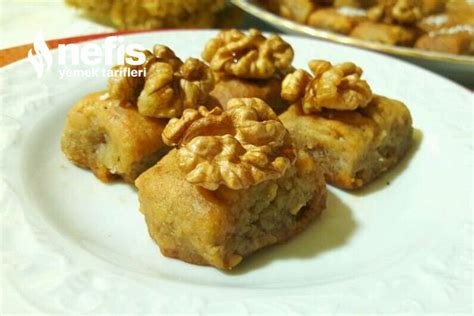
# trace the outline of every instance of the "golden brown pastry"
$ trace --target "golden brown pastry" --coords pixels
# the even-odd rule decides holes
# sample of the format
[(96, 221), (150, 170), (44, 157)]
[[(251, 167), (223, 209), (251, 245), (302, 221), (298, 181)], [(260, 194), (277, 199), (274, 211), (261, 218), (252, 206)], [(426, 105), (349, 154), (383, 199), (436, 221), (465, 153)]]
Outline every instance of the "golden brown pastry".
[(313, 11), (310, 15), (308, 19), (308, 25), (318, 28), (324, 29), (343, 34), (349, 34), (354, 27), (359, 23), (367, 19), (364, 10), (348, 9), (345, 7), (339, 9), (329, 8), (324, 8)]
[(222, 76), (210, 94), (216, 101), (216, 105), (221, 106), (226, 105), (229, 100), (233, 98), (244, 98), (253, 97), (265, 100), (266, 103), (271, 104), (275, 111), (279, 112), (288, 106), (286, 103), (281, 97), (281, 79), (273, 78), (266, 80), (244, 80), (229, 76)]
[(153, 29), (165, 27), (212, 27), (216, 21), (216, 14), (224, 8), (224, 0), (202, 0), (198, 1), (192, 0), (136, 0), (132, 1), (128, 0), (65, 0), (67, 4), (81, 10), (87, 15), (103, 23), (111, 24), (119, 29)]
[(280, 115), (280, 119), (289, 131), (298, 147), (309, 150), (322, 167), (328, 183), (347, 189), (354, 189), (364, 186), (392, 167), (404, 156), (412, 141), (412, 122), (410, 113), (403, 103), (380, 96), (373, 96), (369, 86), (361, 77), (362, 71), (352, 63), (339, 64), (334, 66), (325, 61), (313, 61), (309, 64), (314, 76), (310, 75), (303, 70), (298, 70), (286, 77), (283, 83), (282, 93), (285, 98), (294, 103), (287, 111)]
[(324, 178), (318, 166), (306, 152), (296, 150), (287, 131), (269, 106), (259, 99), (231, 99), (224, 112), (219, 107), (210, 111), (203, 107), (197, 109), (186, 109), (181, 119), (172, 119), (162, 134), (165, 142), (176, 147), (157, 164), (139, 177), (135, 182), (139, 191), (140, 207), (145, 217), (149, 232), (165, 256), (174, 257), (190, 263), (214, 266), (221, 269), (230, 269), (240, 263), (242, 259), (263, 247), (282, 242), (301, 231), (325, 209), (326, 192)]
[(474, 44), (469, 38), (470, 32), (443, 33), (435, 35), (431, 32), (447, 29), (457, 28), (474, 27), (474, 4), (469, 0), (329, 0), (296, 1), (284, 0), (272, 1), (266, 0), (258, 1), (269, 10), (288, 19), (317, 28), (351, 36), (358, 39), (390, 45), (414, 47), (420, 49), (428, 50), (461, 55), (472, 55)]
[(100, 180), (107, 182), (121, 177), (128, 182), (133, 182), (137, 176), (157, 162), (169, 149), (162, 141), (161, 134), (167, 122), (166, 120), (145, 117), (139, 114), (135, 108), (128, 106), (123, 106), (123, 101), (115, 98), (111, 98), (107, 91), (102, 91), (87, 96), (82, 99), (69, 111), (61, 141), (61, 148), (68, 159), (80, 167), (91, 169)]
[(446, 3), (446, 11), (449, 16), (454, 20), (456, 24), (461, 25), (474, 25), (474, 3), (470, 0), (451, 0)]
[[(112, 75), (109, 79), (109, 90), (87, 96), (80, 101), (69, 111), (62, 139), (62, 149), (68, 159), (82, 167), (91, 169), (100, 180), (105, 181), (121, 178), (128, 182), (132, 182), (144, 171), (156, 163), (169, 149), (162, 141), (161, 134), (169, 118), (179, 117), (185, 109), (198, 107), (209, 100), (209, 92), (213, 87), (214, 81), (212, 73), (206, 64), (191, 57), (183, 63), (168, 46), (156, 45), (152, 52), (144, 51), (146, 59), (142, 65), (131, 65), (127, 63), (112, 67)], [(133, 69), (140, 75), (129, 75)]]
[(450, 28), (443, 28), (436, 31), (433, 31), (420, 37), (417, 41), (415, 45), (416, 48), (433, 51), (455, 54), (470, 55), (474, 55), (474, 26), (465, 25), (463, 26), (458, 25)]
[(331, 1), (321, 0), (316, 1), (312, 0), (262, 0), (259, 2), (269, 10), (284, 17), (295, 21), (301, 23), (305, 23), (308, 16), (314, 10), (317, 5), (322, 4), (326, 4)]
[(338, 8), (342, 7), (361, 8), (366, 8), (375, 5), (377, 2), (377, 0), (334, 0), (334, 7)]
[(364, 40), (376, 42), (384, 44), (392, 45), (409, 46), (413, 45), (418, 35), (418, 31), (414, 28), (397, 25), (393, 25), (380, 23), (368, 22), (369, 21), (358, 24), (349, 35), (353, 37)]
[(445, 0), (423, 0), (421, 1), (422, 7), (421, 5), (423, 15), (426, 16), (443, 12), (445, 10), (447, 1)]
[(294, 53), (290, 45), (279, 36), (275, 34), (265, 37), (257, 29), (252, 29), (246, 34), (240, 31), (233, 29), (222, 31), (207, 43), (202, 54), (203, 59), (208, 62), (210, 67), (214, 73), (215, 81), (215, 87), (211, 94), (223, 108), (229, 99), (235, 97), (257, 97), (262, 99), (270, 105), (274, 110), (279, 111), (287, 105), (280, 97), (280, 84), (284, 75), (292, 70), (292, 64)]

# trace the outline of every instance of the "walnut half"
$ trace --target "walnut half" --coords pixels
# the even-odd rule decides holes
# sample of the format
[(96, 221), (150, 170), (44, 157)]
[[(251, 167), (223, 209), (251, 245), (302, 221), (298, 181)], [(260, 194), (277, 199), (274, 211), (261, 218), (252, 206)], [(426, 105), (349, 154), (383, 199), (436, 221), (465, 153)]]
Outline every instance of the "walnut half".
[(286, 76), (282, 83), (282, 98), (291, 102), (297, 102), (301, 100), (303, 111), (308, 114), (310, 113), (319, 112), (324, 108), (338, 110), (353, 110), (367, 106), (372, 98), (372, 92), (366, 81), (361, 79), (362, 70), (354, 64), (349, 62), (333, 65), (330, 62), (321, 60), (313, 60), (308, 63), (313, 75), (313, 77), (305, 71), (300, 69)]
[(215, 108), (210, 111), (203, 107), (196, 109), (186, 109), (180, 119), (171, 119), (163, 133), (163, 139), (166, 144), (177, 147), (179, 167), (186, 173), (186, 181), (201, 186), (209, 190), (217, 190), (221, 184), (235, 190), (244, 189), (263, 181), (281, 177), (295, 160), (296, 154), (288, 132), (273, 111), (264, 101), (254, 98), (230, 99), (226, 112), (219, 108)]
[(206, 64), (194, 58), (189, 58), (176, 70), (170, 62), (155, 62), (148, 71), (143, 90), (141, 92), (137, 102), (138, 110), (142, 115), (160, 118), (171, 118), (180, 116), (185, 108), (194, 108), (207, 102), (209, 92), (214, 88), (214, 79), (212, 73)]
[(212, 70), (241, 78), (250, 79), (267, 79), (272, 77), (278, 73), (285, 73), (290, 69), (294, 54), (292, 47), (279, 36), (275, 34), (271, 35), (267, 38), (259, 31), (255, 29), (251, 29), (247, 35), (240, 31), (235, 29), (221, 31), (216, 38), (210, 40), (206, 45), (202, 55), (203, 59), (209, 63)]
[(146, 61), (141, 65), (134, 66), (127, 64), (114, 66), (112, 70), (125, 70), (130, 69), (145, 70), (144, 75), (134, 77), (130, 76), (119, 75), (109, 78), (109, 93), (111, 97), (126, 101), (137, 106), (139, 113), (145, 116), (161, 118), (170, 118), (180, 116), (185, 108), (195, 108), (201, 104), (206, 103), (209, 93), (214, 88), (214, 78), (212, 72), (206, 64), (194, 58), (189, 58), (183, 63), (170, 48), (162, 45), (154, 45), (153, 52), (145, 51)]
[[(157, 60), (156, 56), (149, 51), (146, 50), (141, 52), (144, 53), (146, 59), (144, 63), (140, 65), (131, 65), (126, 63), (112, 67), (112, 75), (108, 81), (109, 93), (111, 97), (125, 101), (135, 103), (145, 83), (145, 75), (141, 71), (139, 76), (127, 76), (127, 70), (134, 70), (138, 71), (143, 70), (147, 71), (152, 64)], [(126, 58), (130, 56), (125, 56)]]

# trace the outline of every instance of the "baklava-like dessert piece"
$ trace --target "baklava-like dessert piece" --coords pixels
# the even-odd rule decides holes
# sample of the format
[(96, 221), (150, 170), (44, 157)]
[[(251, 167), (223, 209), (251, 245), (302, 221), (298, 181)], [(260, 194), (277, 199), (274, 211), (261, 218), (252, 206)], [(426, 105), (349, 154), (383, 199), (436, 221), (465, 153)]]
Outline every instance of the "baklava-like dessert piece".
[(421, 49), (449, 53), (453, 54), (474, 55), (474, 25), (459, 25), (454, 27), (438, 29), (422, 36), (416, 41), (415, 47)]
[(65, 0), (67, 4), (80, 10), (87, 16), (106, 24), (110, 24), (119, 29), (131, 30), (144, 29), (156, 29), (166, 27), (211, 27), (215, 26), (217, 15), (224, 7), (224, 0), (158, 0), (69, 0)]
[(271, 0), (260, 0), (259, 2), (267, 9), (288, 19), (290, 19), (300, 23), (305, 23), (310, 13), (319, 5), (324, 4), (328, 4), (331, 0)]
[[(112, 70), (114, 75), (109, 79), (109, 90), (88, 95), (74, 105), (68, 114), (61, 142), (61, 147), (67, 158), (80, 167), (91, 169), (100, 180), (105, 181), (121, 178), (128, 182), (133, 182), (139, 174), (155, 164), (169, 149), (162, 141), (161, 134), (169, 118), (180, 116), (184, 109), (198, 106), (201, 102), (205, 102), (213, 85), (212, 74), (205, 64), (192, 58), (183, 63), (168, 47), (156, 45), (153, 52), (145, 51), (146, 61), (140, 65), (127, 64), (114, 66)], [(129, 75), (135, 70), (135, 76)]]
[(361, 39), (385, 44), (394, 45), (409, 46), (413, 45), (418, 35), (418, 31), (415, 26), (422, 18), (422, 4), (420, 0), (378, 0), (379, 4), (370, 8), (367, 13), (368, 21), (361, 23), (354, 28), (350, 34), (353, 37)]
[(364, 21), (359, 24), (351, 31), (350, 36), (359, 39), (391, 45), (410, 46), (415, 42), (418, 35), (418, 31), (416, 28), (399, 25), (394, 25), (381, 23), (377, 23), (369, 21)]
[(324, 8), (316, 10), (309, 16), (307, 23), (311, 26), (324, 29), (343, 34), (349, 34), (356, 25), (361, 22), (367, 19), (365, 10), (347, 7), (342, 7), (338, 9), (332, 8)]
[(202, 55), (203, 59), (208, 62), (214, 74), (215, 80), (215, 86), (211, 94), (223, 108), (231, 98), (246, 98), (253, 97), (262, 99), (276, 111), (281, 111), (287, 104), (281, 98), (281, 81), (286, 74), (291, 71), (294, 54), (292, 47), (279, 36), (275, 34), (265, 37), (257, 29), (252, 29), (246, 34), (240, 31), (234, 29), (222, 31), (207, 43)]
[(82, 99), (69, 111), (61, 142), (62, 149), (68, 159), (81, 167), (91, 169), (100, 180), (107, 182), (121, 177), (128, 182), (133, 182), (138, 175), (153, 165), (168, 151), (168, 147), (162, 142), (161, 134), (167, 123), (167, 120), (146, 117), (139, 114), (137, 110), (129, 106), (123, 106), (121, 100), (110, 97), (108, 91), (102, 91), (87, 96)]
[(217, 107), (210, 111), (204, 108), (186, 110), (180, 119), (172, 119), (163, 133), (165, 143), (176, 147), (153, 167), (142, 174), (135, 183), (139, 191), (140, 208), (144, 215), (150, 235), (159, 246), (164, 255), (195, 264), (210, 265), (222, 269), (232, 269), (245, 257), (263, 247), (282, 242), (300, 232), (316, 218), (325, 207), (326, 193), (324, 177), (318, 166), (307, 152), (296, 150), (288, 132), (270, 107), (261, 99), (231, 99), (225, 111)]
[(347, 189), (356, 189), (370, 182), (392, 167), (405, 155), (412, 141), (412, 122), (410, 113), (406, 106), (401, 102), (373, 94), (367, 82), (361, 79), (362, 70), (352, 63), (333, 65), (326, 61), (312, 60), (309, 65), (313, 75), (299, 69), (286, 77), (283, 83), (282, 93), (285, 98), (294, 103), (287, 111), (280, 115), (281, 120), (290, 133), (298, 147), (309, 150), (322, 167), (328, 183)]

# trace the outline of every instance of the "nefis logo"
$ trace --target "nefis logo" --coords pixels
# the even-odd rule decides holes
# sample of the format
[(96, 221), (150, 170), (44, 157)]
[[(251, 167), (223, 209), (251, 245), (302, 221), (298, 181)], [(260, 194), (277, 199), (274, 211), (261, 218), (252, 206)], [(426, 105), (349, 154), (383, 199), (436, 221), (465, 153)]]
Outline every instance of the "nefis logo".
[[(111, 36), (106, 38), (102, 44), (89, 43), (80, 46), (76, 44), (59, 44), (57, 50), (57, 60), (54, 61), (53, 55), (43, 37), (41, 32), (35, 36), (33, 47), (28, 53), (28, 59), (37, 74), (37, 78), (42, 78), (48, 70), (49, 72), (54, 62), (60, 65), (77, 65), (81, 64), (89, 66), (96, 66), (102, 64), (107, 66), (111, 66), (115, 64), (123, 65), (125, 63), (132, 65), (140, 65), (144, 63), (146, 58), (143, 45), (135, 44), (124, 45), (122, 36)], [(68, 76), (76, 76), (87, 74), (83, 70), (75, 72), (67, 69), (58, 70), (61, 78)], [(109, 71), (103, 70), (101, 72), (96, 68), (87, 72), (89, 77), (102, 75), (109, 76), (113, 73)], [(137, 73), (127, 74), (130, 75), (142, 76), (142, 74)]]

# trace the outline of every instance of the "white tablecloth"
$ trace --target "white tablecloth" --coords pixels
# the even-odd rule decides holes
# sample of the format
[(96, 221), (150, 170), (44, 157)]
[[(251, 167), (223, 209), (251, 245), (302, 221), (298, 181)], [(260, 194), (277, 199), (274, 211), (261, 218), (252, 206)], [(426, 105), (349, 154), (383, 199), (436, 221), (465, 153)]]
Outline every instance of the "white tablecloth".
[(45, 39), (53, 39), (113, 31), (113, 28), (95, 23), (85, 18), (76, 10), (65, 5), (64, 0), (0, 0), (0, 49), (31, 43), (37, 33), (41, 31)]

